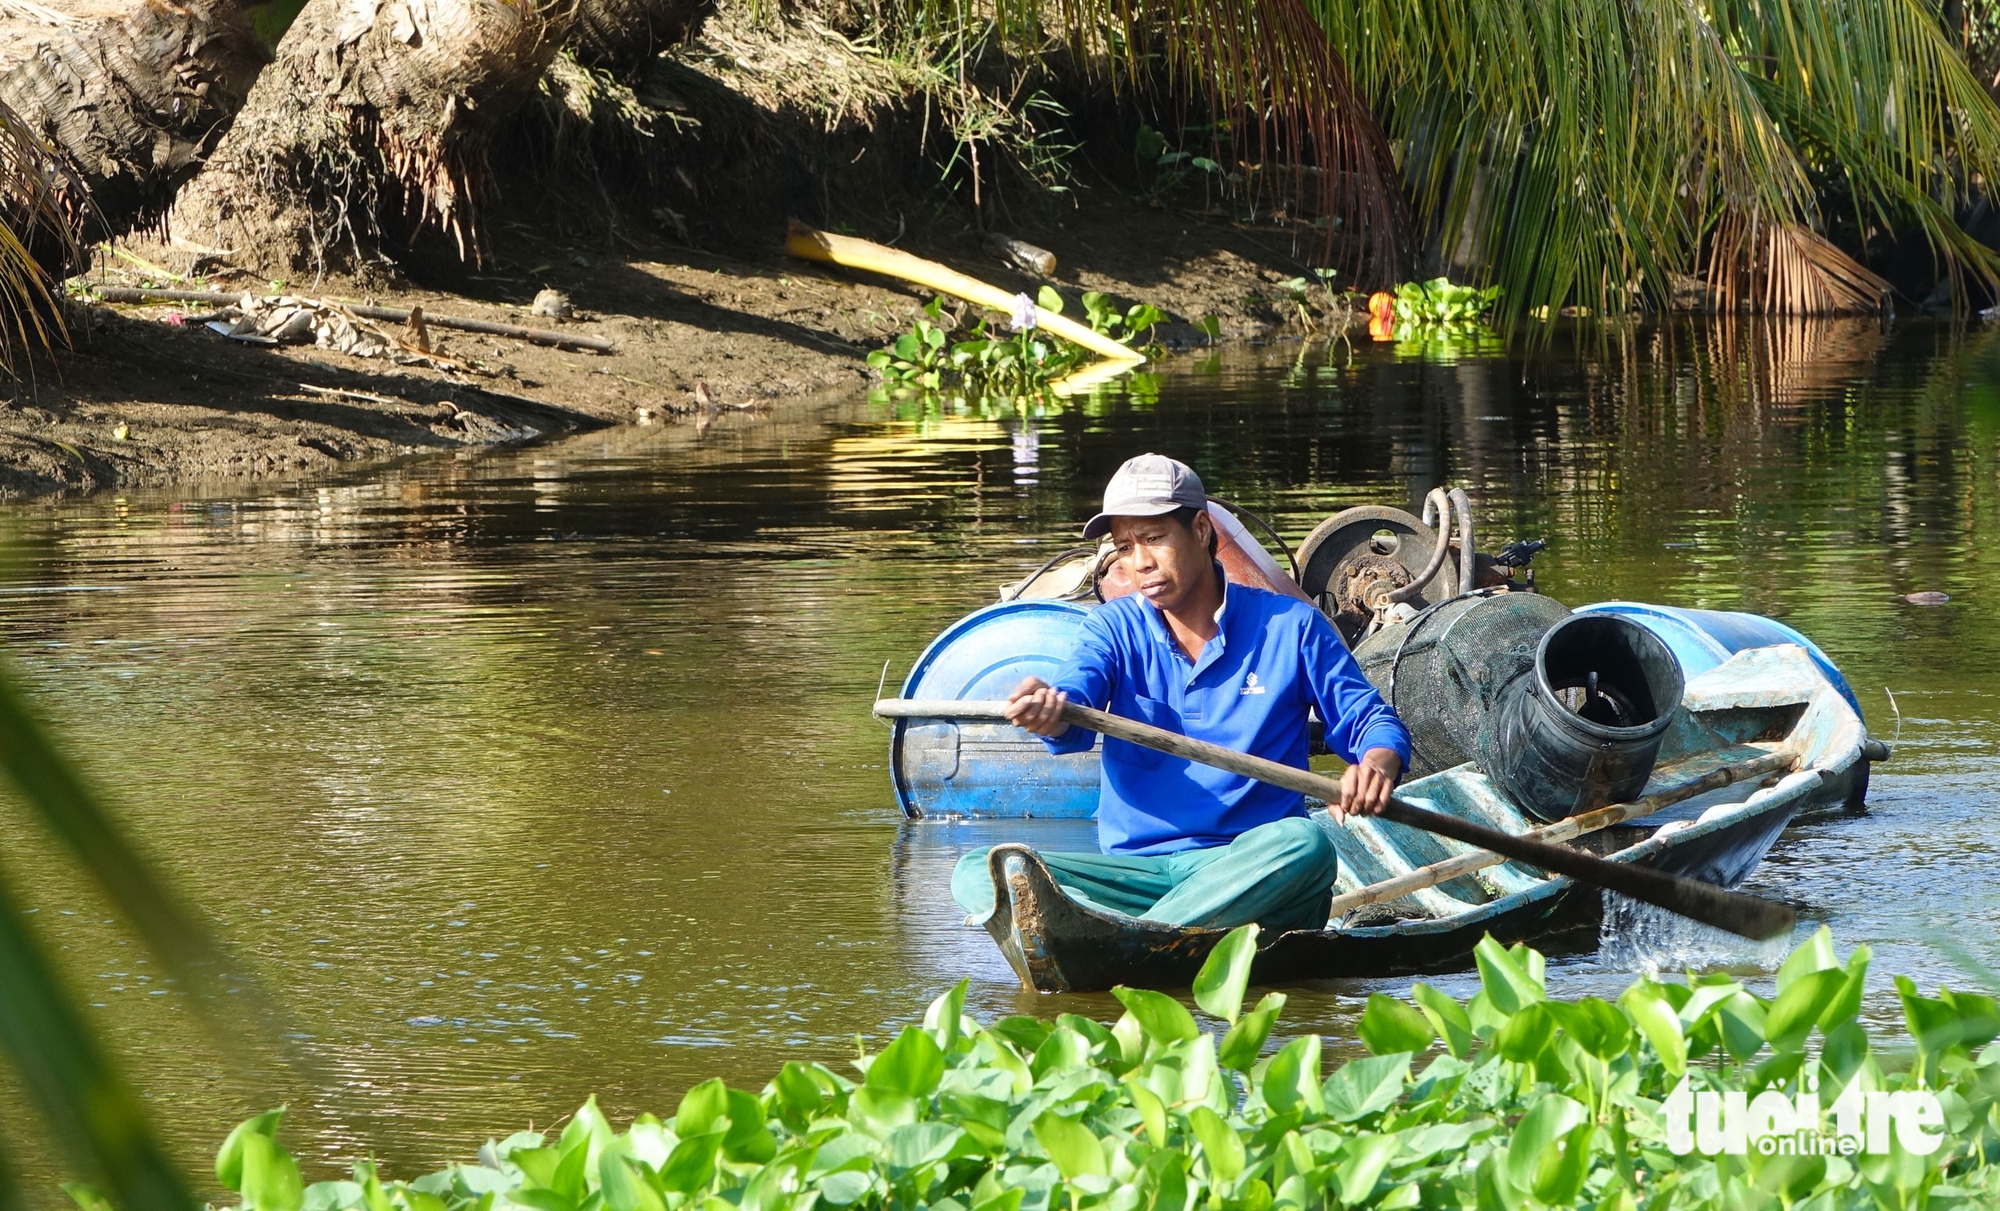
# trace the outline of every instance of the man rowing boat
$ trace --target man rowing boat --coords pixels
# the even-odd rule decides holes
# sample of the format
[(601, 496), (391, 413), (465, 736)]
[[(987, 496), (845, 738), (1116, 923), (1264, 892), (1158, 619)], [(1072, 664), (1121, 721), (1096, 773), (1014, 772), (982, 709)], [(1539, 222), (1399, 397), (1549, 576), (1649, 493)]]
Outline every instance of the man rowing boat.
[[(1326, 722), (1326, 746), (1349, 763), (1334, 816), (1379, 814), (1409, 758), (1409, 732), (1365, 679), (1327, 619), (1305, 601), (1225, 581), (1202, 483), (1185, 463), (1150, 453), (1127, 461), (1108, 483), (1101, 511), (1083, 529), (1086, 540), (1110, 534), (1123, 569), (1139, 590), (1092, 611), (1071, 657), (1050, 682), (1030, 677), (1011, 693), (1006, 716), (1060, 754), (1088, 750), (1097, 734), (1063, 722), (1062, 704), (1072, 701), (1299, 768), (1307, 767), (1309, 710)], [(1095, 907), (1166, 924), (1228, 928), (1254, 921), (1271, 930), (1324, 928), (1338, 861), (1330, 837), (1308, 817), (1301, 794), (1106, 737), (1097, 818), (1101, 853), (1047, 853), (1039, 855), (1066, 894)], [(993, 885), (984, 849), (962, 857), (953, 874), (953, 897), (976, 918), (993, 912)]]

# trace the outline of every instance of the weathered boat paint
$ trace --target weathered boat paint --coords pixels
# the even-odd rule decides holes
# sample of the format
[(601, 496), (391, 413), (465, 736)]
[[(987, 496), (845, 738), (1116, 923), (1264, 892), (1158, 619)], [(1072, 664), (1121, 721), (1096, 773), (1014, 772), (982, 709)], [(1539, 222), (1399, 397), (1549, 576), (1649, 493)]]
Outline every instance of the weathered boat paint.
[[(1797, 812), (1844, 803), (1866, 762), (1861, 751), (1867, 735), (1859, 715), (1803, 646), (1788, 644), (1743, 651), (1689, 681), (1652, 782), (1658, 786), (1778, 749), (1797, 758), (1793, 773), (1721, 787), (1584, 841), (1613, 861), (1637, 862), (1733, 887), (1748, 875)], [(1593, 945), (1602, 900), (1598, 890), (1509, 861), (1366, 910), (1399, 918), (1378, 923), (1340, 921), (1323, 930), (1287, 932), (1259, 950), (1252, 979), (1266, 981), (1390, 975), (1460, 968), (1486, 932), (1505, 942), (1533, 939), (1540, 945)], [(982, 923), (1028, 987), (1043, 991), (1097, 991), (1122, 983), (1148, 987), (1186, 986), (1223, 931), (1172, 927), (1099, 911), (1069, 899), (1025, 846), (1000, 846), (990, 858), (997, 910)], [(1337, 892), (1349, 891), (1468, 850), (1468, 846), (1377, 819), (1353, 819), (1339, 826), (1319, 813), (1342, 859)], [(1534, 827), (1469, 763), (1416, 780), (1403, 793), (1412, 803), (1518, 833)]]

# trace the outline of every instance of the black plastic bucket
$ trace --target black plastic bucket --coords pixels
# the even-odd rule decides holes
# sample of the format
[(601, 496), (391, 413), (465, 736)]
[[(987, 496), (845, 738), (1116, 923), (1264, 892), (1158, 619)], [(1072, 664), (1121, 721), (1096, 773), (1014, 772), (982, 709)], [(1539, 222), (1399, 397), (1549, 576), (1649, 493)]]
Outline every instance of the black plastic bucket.
[(1663, 641), (1646, 628), (1619, 615), (1573, 614), (1548, 630), (1537, 648), (1532, 676), (1520, 679), (1500, 706), (1480, 764), (1510, 800), (1540, 818), (1552, 821), (1639, 796), (1650, 776), (1664, 735), (1677, 711), (1685, 684), (1679, 662)]

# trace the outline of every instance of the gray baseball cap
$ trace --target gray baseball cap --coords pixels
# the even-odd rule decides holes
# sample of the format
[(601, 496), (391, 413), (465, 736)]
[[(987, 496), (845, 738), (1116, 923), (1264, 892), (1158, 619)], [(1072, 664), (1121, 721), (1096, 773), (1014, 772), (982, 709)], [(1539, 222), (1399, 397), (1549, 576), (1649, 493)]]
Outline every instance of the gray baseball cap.
[(1132, 458), (1124, 463), (1106, 485), (1101, 512), (1091, 518), (1082, 531), (1085, 539), (1098, 538), (1108, 532), (1113, 518), (1119, 516), (1159, 516), (1183, 507), (1205, 508), (1207, 498), (1203, 485), (1196, 473), (1187, 465), (1169, 457), (1149, 453)]

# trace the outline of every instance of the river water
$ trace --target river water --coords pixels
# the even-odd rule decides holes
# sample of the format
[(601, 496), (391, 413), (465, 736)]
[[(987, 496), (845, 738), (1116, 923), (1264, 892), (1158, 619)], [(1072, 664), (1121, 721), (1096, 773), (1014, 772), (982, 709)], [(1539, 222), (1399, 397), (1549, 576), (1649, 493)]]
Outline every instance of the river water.
[[(214, 486), (5, 509), (0, 625), (13, 666), (137, 835), (285, 1005), (295, 1058), (207, 1035), (72, 870), (9, 808), (3, 869), (192, 1170), (237, 1119), (283, 1100), (310, 1181), (365, 1153), (408, 1175), (527, 1124), (547, 1125), (594, 1091), (613, 1116), (671, 1109), (688, 1083), (716, 1074), (755, 1089), (788, 1057), (840, 1062), (966, 976), (975, 1013), (1116, 1013), (1109, 998), (1023, 995), (983, 934), (962, 928), (943, 888), (951, 857), (1017, 829), (900, 822), (884, 765), (886, 730), (867, 713), (887, 661), (892, 686), (933, 634), (1070, 540), (1119, 461), (1147, 449), (1176, 454), (1294, 541), (1338, 507), (1411, 503), (1439, 481), (1472, 491), (1485, 544), (1545, 536), (1540, 586), (1570, 604), (1615, 597), (1773, 614), (1813, 636), (1849, 674), (1874, 732), (1894, 743), (1865, 815), (1793, 828), (1751, 884), (1877, 954), (1872, 1018), (1895, 1019), (1889, 973), (1969, 986), (2000, 960), (1990, 821), (2000, 809), (2000, 338), (1988, 332), (1806, 324), (1568, 337), (1531, 356), (1429, 360), (1374, 346), (1281, 345), (1178, 360), (1133, 389), (1028, 417), (832, 399), (693, 426), (623, 429), (543, 447), (422, 459), (304, 484)], [(1637, 965), (1685, 959), (1671, 936), (1552, 965), (1559, 992), (1613, 994)], [(1347, 1038), (1362, 997), (1396, 981), (1293, 988), (1287, 1028)], [(0, 1090), (0, 1139), (33, 1138), (17, 1096)], [(1073, 846), (1089, 837), (1044, 822), (1027, 840)], [(60, 1166), (32, 1143), (13, 1148), (43, 1178)], [(1913, 590), (1950, 593), (1942, 608), (1904, 603)], [(1708, 956), (1752, 969), (1767, 953)]]

